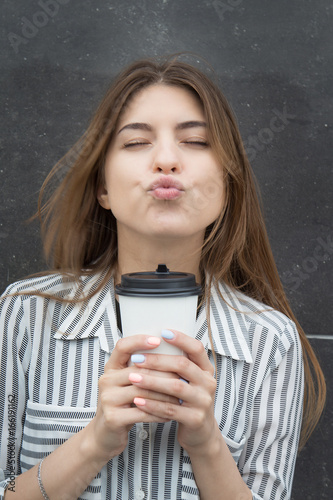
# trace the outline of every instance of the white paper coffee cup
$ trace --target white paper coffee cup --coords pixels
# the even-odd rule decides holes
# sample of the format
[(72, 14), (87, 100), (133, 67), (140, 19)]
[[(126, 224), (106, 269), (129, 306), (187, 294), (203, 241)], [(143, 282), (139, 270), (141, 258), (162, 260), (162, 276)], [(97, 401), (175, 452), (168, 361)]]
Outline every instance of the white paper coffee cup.
[[(161, 338), (161, 331), (167, 329), (174, 329), (193, 337), (195, 336), (195, 328), (198, 297), (201, 293), (201, 286), (196, 283), (194, 274), (179, 272), (170, 272), (164, 264), (160, 264), (156, 271), (132, 273), (122, 275), (120, 284), (115, 287), (116, 293), (119, 297), (120, 311), (123, 337), (142, 334)], [(156, 349), (139, 352), (151, 352), (165, 354), (183, 354), (179, 348), (169, 344), (163, 340)]]

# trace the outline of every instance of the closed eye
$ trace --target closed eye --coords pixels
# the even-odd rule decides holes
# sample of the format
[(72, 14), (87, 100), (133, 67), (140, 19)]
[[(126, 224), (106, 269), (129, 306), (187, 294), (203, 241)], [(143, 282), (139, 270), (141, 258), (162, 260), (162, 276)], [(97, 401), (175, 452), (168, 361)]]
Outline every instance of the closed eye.
[(146, 142), (139, 140), (123, 144), (123, 148), (131, 148), (137, 146), (148, 145), (151, 143), (147, 142)]
[(199, 140), (185, 140), (187, 141), (183, 141), (183, 143), (199, 147), (208, 147), (209, 145), (207, 141)]
[[(200, 140), (192, 139), (194, 140), (188, 139), (190, 140), (186, 140), (182, 141), (182, 145), (183, 144), (189, 145), (195, 147), (205, 148), (209, 146), (208, 142), (204, 140)], [(151, 142), (138, 139), (139, 140), (132, 141), (124, 144), (122, 148), (128, 149), (141, 146), (146, 146), (151, 144), (149, 143)]]

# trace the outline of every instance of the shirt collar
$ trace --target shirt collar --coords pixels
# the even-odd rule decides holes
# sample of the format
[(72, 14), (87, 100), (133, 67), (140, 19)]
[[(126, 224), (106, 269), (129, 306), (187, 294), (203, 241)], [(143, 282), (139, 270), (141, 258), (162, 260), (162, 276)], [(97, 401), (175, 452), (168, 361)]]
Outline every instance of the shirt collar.
[[(207, 350), (212, 350), (221, 355), (231, 357), (236, 360), (241, 360), (252, 363), (251, 348), (247, 323), (241, 310), (241, 305), (237, 293), (222, 282), (219, 286), (213, 283), (210, 301), (210, 323), (213, 342), (212, 346), (209, 338), (205, 305), (203, 305), (199, 313), (196, 324), (196, 338), (202, 341)], [(114, 286), (112, 277), (101, 290), (95, 294), (87, 301), (80, 303), (67, 303), (63, 308), (54, 338), (64, 340), (74, 340), (93, 337), (99, 337), (101, 348), (107, 352), (111, 352), (117, 340), (122, 336), (117, 326)], [(73, 287), (66, 296), (72, 300), (82, 292), (86, 294), (98, 287), (104, 277), (104, 273), (96, 276), (87, 276), (82, 278), (80, 284)]]
[[(116, 342), (121, 335), (117, 327), (115, 300), (114, 291), (113, 278), (87, 301), (74, 303), (67, 303), (63, 308), (54, 338), (64, 340), (76, 340), (86, 338), (99, 337), (101, 349), (107, 352), (111, 352)], [(99, 286), (105, 275), (100, 274), (96, 276), (88, 276), (83, 278), (79, 285), (74, 286), (65, 298), (73, 299), (82, 292), (86, 295), (91, 291)]]
[(251, 351), (251, 345), (248, 327), (249, 323), (245, 319), (245, 314), (241, 312), (242, 308), (238, 293), (223, 283), (212, 284), (210, 303), (210, 324), (213, 343), (213, 347), (209, 338), (205, 305), (201, 309), (197, 321), (197, 327), (196, 338), (200, 339), (205, 346), (206, 350), (213, 350), (220, 355), (230, 357), (236, 360), (244, 361), (249, 363), (253, 362)]

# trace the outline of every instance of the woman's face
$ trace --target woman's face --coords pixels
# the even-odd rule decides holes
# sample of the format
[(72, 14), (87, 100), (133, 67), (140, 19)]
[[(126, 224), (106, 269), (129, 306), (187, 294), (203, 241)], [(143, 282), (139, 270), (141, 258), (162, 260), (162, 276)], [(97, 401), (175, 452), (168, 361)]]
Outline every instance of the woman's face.
[(224, 202), (224, 187), (221, 167), (218, 163), (207, 141), (207, 128), (201, 104), (190, 92), (182, 88), (159, 84), (147, 87), (134, 96), (122, 114), (119, 125), (108, 151), (105, 163), (105, 185), (100, 188), (97, 198), (103, 207), (111, 210), (117, 221), (118, 237), (175, 238), (193, 237), (203, 239), (206, 227), (216, 220), (220, 213)]

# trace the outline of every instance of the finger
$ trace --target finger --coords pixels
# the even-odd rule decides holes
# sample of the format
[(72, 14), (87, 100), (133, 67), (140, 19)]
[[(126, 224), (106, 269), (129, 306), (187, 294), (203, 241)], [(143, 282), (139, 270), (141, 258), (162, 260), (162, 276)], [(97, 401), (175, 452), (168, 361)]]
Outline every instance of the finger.
[[(188, 387), (187, 381), (178, 377), (176, 378), (169, 378), (161, 380), (161, 378), (149, 375), (150, 374), (131, 373), (128, 378), (136, 387), (140, 388), (140, 397), (151, 400), (160, 401), (177, 405), (179, 404), (183, 404), (184, 400), (189, 401), (195, 401), (196, 404), (200, 403), (201, 396), (196, 389)], [(156, 395), (156, 397), (152, 397), (151, 395)]]
[(176, 330), (162, 330), (161, 336), (166, 343), (172, 344), (178, 347), (185, 352), (190, 360), (191, 360), (203, 370), (207, 371), (212, 374), (214, 374), (214, 369), (212, 364), (209, 359), (206, 351), (202, 342)]
[(156, 370), (173, 374), (172, 378), (180, 379), (181, 378), (195, 384), (200, 385), (202, 382), (204, 375), (208, 373), (208, 372), (202, 370), (201, 368), (188, 358), (182, 355), (176, 355), (149, 354), (144, 354), (144, 360), (138, 364), (142, 370), (147, 369), (153, 372)]
[(118, 409), (117, 412), (110, 412), (106, 414), (105, 422), (108, 427), (113, 430), (118, 427), (120, 422), (122, 427), (131, 427), (137, 423), (164, 423), (169, 421), (170, 419), (156, 415), (147, 412), (142, 410), (139, 406), (134, 405), (128, 408)]
[(154, 376), (162, 378), (171, 377), (177, 377), (177, 375), (166, 372), (154, 371), (144, 368), (139, 368), (132, 366), (119, 370), (109, 369), (99, 378), (98, 387), (100, 404), (116, 407), (130, 406), (135, 396), (141, 396), (148, 397), (152, 399), (173, 401), (171, 397), (163, 396), (162, 393), (155, 393), (142, 390), (138, 393), (138, 387), (132, 384), (129, 378), (130, 374), (135, 377), (140, 377), (144, 374), (149, 374), (154, 373)]
[(127, 408), (131, 406), (136, 397), (158, 401), (162, 401), (177, 404), (178, 399), (170, 395), (139, 386), (138, 384), (133, 383), (126, 387), (119, 387), (104, 391), (101, 395), (100, 400), (102, 407), (107, 409), (114, 410), (121, 408)]
[[(176, 373), (171, 372), (166, 370), (162, 371), (157, 368), (151, 369), (149, 367), (139, 366), (141, 367), (134, 366), (130, 366), (127, 371), (127, 373), (135, 373), (143, 375), (150, 375), (156, 377), (160, 379), (179, 379), (179, 375)], [(158, 367), (158, 363), (159, 362), (155, 363), (156, 367)], [(163, 386), (163, 381), (161, 383)]]
[(113, 369), (118, 369), (126, 367), (128, 363), (130, 356), (134, 353), (138, 351), (147, 350), (151, 350), (155, 348), (160, 345), (161, 339), (157, 337), (154, 337), (146, 335), (134, 335), (129, 337), (125, 337), (118, 340), (112, 353), (110, 357), (105, 366), (104, 370)]
[[(179, 397), (178, 401), (181, 406), (184, 402), (184, 400), (180, 398)], [(188, 381), (181, 378), (180, 379), (180, 380), (188, 384), (189, 383)]]
[(205, 408), (196, 407), (194, 408), (177, 404), (166, 403), (142, 398), (135, 398), (134, 402), (138, 408), (142, 411), (159, 418), (163, 418), (168, 421), (173, 420), (185, 426), (190, 430), (194, 431), (197, 436), (205, 428), (211, 428), (214, 421), (216, 423), (213, 412), (207, 412)]
[[(177, 395), (172, 395), (172, 390), (165, 392), (165, 381), (161, 381), (161, 377), (154, 377), (140, 373), (134, 373), (129, 373), (129, 380), (136, 388), (137, 392), (136, 397), (158, 401), (162, 401), (175, 404), (180, 401)], [(155, 378), (159, 379), (159, 383), (154, 383)], [(173, 379), (178, 381), (178, 379)]]
[[(213, 371), (209, 372), (202, 369), (188, 358), (184, 356), (180, 356), (156, 354), (145, 354), (145, 360), (139, 365), (143, 368), (139, 371), (143, 377), (143, 381), (138, 383), (141, 387), (152, 379), (147, 377), (149, 375), (154, 376), (155, 370), (168, 372), (173, 371), (174, 376), (166, 378), (162, 380), (154, 377), (154, 385), (143, 386), (151, 390), (172, 395), (195, 406), (200, 394), (203, 394), (203, 404), (207, 404), (205, 393), (210, 400), (214, 399), (216, 390), (216, 380), (214, 376)], [(185, 394), (184, 382), (178, 379), (183, 379), (188, 382), (188, 389), (191, 389), (191, 393), (187, 389)], [(143, 373), (143, 369), (148, 369), (147, 375)], [(170, 391), (170, 387), (175, 387), (177, 388)], [(182, 389), (181, 393), (178, 392), (178, 388)]]
[[(133, 372), (142, 373), (152, 373), (152, 370), (139, 365), (137, 366), (128, 366), (125, 368), (120, 369), (116, 369), (110, 368), (103, 373), (99, 380), (99, 385), (103, 386), (102, 388), (124, 387), (129, 385), (129, 374)], [(170, 372), (158, 370), (154, 370), (153, 374), (158, 377), (165, 378), (169, 377), (173, 377), (178, 378), (176, 374)]]
[(109, 380), (107, 380), (102, 376), (99, 382), (99, 402), (100, 406), (104, 409), (108, 409), (111, 411), (117, 408), (128, 407), (130, 406), (132, 402), (134, 397), (138, 395), (138, 389), (135, 389), (130, 383), (126, 386), (114, 386), (110, 385)]
[(180, 423), (186, 422), (188, 419), (188, 410), (178, 404), (174, 404), (162, 402), (152, 401), (148, 399), (140, 398), (135, 398), (134, 403), (138, 409), (144, 413), (154, 416), (156, 418), (160, 418), (166, 421), (174, 420)]
[[(131, 379), (136, 381), (142, 379), (142, 373), (151, 373), (151, 370), (146, 370), (144, 369), (130, 372), (130, 367), (122, 370), (112, 370), (101, 376), (99, 380), (99, 386), (100, 402), (103, 407), (114, 408), (125, 407), (129, 407), (133, 401), (134, 397), (143, 397), (156, 400), (172, 402), (176, 402), (177, 400), (171, 396), (157, 391), (146, 389), (144, 387), (140, 388), (138, 384), (132, 383)], [(160, 373), (158, 373), (157, 378), (161, 379)], [(131, 367), (132, 371), (136, 367)]]

